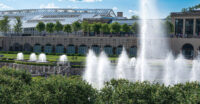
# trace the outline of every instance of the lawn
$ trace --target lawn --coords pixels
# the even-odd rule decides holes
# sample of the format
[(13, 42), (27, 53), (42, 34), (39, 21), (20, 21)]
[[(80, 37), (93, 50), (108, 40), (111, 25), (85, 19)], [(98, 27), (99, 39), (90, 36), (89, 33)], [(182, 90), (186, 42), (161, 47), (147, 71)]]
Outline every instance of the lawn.
[[(85, 56), (69, 56), (67, 57), (70, 62), (85, 62), (86, 58)], [(59, 55), (47, 55), (47, 60), (50, 61), (57, 61), (59, 59)], [(8, 54), (0, 53), (0, 55), (1, 55), (5, 56), (2, 58), (5, 58), (16, 59), (17, 55), (18, 54)], [(24, 54), (24, 59), (28, 60), (30, 55), (28, 54)], [(117, 58), (115, 57), (111, 57), (108, 59), (113, 60), (117, 60)]]

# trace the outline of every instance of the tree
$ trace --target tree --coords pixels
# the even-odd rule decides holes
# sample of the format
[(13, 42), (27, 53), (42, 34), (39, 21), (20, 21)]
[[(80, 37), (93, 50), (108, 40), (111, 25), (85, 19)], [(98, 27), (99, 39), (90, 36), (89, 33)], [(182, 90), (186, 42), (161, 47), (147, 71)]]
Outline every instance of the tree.
[(133, 19), (138, 20), (139, 18), (139, 16), (134, 15), (130, 18)]
[(40, 33), (45, 30), (45, 25), (41, 20), (36, 26), (36, 30), (40, 32)]
[(52, 23), (47, 23), (46, 26), (46, 31), (49, 33), (53, 33), (54, 31), (54, 24)]
[(169, 35), (170, 34), (174, 32), (174, 26), (170, 21), (166, 21), (165, 24), (166, 31)]
[(82, 31), (85, 33), (83, 34), (88, 33), (89, 33), (89, 27), (90, 29), (89, 24), (87, 21), (83, 21), (81, 25)]
[(3, 20), (0, 21), (0, 31), (5, 32), (3, 33), (7, 33), (10, 29), (9, 20), (8, 16), (4, 16)]
[(100, 32), (101, 27), (101, 23), (93, 23), (91, 27), (91, 31), (95, 33), (95, 34), (99, 34)]
[(54, 26), (54, 31), (58, 32), (63, 30), (63, 25), (58, 21), (56, 21), (56, 24)]
[(16, 23), (14, 27), (14, 31), (17, 33), (22, 32), (22, 22), (20, 17), (15, 17), (16, 19)]
[(188, 11), (187, 8), (183, 8), (182, 11), (183, 12), (187, 12)]
[(139, 25), (136, 21), (131, 27), (131, 29), (134, 34), (138, 34), (139, 32)]
[(73, 23), (72, 24), (72, 29), (76, 34), (77, 32), (77, 31), (81, 30), (81, 24), (77, 21)]
[(121, 27), (121, 31), (125, 33), (130, 33), (131, 30), (128, 24), (123, 24)]
[(120, 31), (121, 25), (117, 22), (110, 24), (110, 32), (113, 33), (119, 33)]
[(110, 31), (109, 25), (107, 23), (103, 23), (105, 24), (102, 24), (101, 29), (100, 28), (101, 33), (106, 34), (104, 33), (109, 33)]
[(65, 25), (64, 26), (63, 31), (69, 33), (73, 32), (72, 31), (71, 25), (67, 24)]

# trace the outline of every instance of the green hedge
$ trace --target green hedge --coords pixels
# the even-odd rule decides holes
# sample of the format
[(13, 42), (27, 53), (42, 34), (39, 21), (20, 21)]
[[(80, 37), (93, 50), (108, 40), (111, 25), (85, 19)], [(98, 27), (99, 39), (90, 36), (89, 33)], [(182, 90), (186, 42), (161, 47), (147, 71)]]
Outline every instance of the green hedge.
[(16, 61), (14, 62), (18, 64), (30, 65), (43, 66), (56, 66), (56, 64), (51, 62), (46, 63), (42, 63), (30, 62)]
[(0, 104), (200, 104), (200, 84), (196, 82), (191, 83), (179, 84), (172, 86), (166, 86), (159, 84), (155, 84), (157, 83), (152, 84), (148, 82), (130, 82), (126, 80), (120, 79), (122, 80), (111, 80), (110, 82), (106, 82), (104, 87), (100, 90), (97, 90), (87, 83), (88, 82), (83, 81), (81, 77), (74, 76), (70, 77), (62, 76), (51, 76), (47, 78), (40, 77), (36, 77), (32, 78), (30, 74), (24, 71), (17, 71), (12, 69), (6, 68), (2, 68), (0, 71)]

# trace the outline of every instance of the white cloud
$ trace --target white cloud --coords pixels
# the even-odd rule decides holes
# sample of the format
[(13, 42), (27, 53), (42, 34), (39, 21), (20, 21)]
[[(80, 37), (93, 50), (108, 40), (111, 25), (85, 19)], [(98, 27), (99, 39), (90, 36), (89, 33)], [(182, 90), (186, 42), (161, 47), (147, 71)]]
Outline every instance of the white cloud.
[(56, 7), (54, 3), (49, 3), (46, 5), (42, 4), (41, 3), (40, 8), (59, 8), (57, 5)]
[(3, 10), (8, 9), (13, 9), (13, 8), (9, 6), (2, 3), (0, 3), (0, 9), (5, 9)]
[(115, 11), (119, 9), (116, 7), (111, 8)]
[(140, 13), (138, 11), (134, 10), (129, 10), (128, 12), (131, 14), (138, 15)]
[(62, 2), (64, 0), (59, 0), (57, 1)]
[(101, 2), (103, 0), (70, 0), (68, 1), (77, 2)]

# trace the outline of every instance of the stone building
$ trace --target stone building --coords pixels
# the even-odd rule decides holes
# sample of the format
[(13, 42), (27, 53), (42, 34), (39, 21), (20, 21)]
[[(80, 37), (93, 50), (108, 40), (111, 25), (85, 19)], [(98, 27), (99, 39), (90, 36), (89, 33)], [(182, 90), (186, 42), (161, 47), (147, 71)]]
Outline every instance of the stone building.
[(200, 35), (200, 10), (197, 10), (195, 11), (181, 12), (171, 13), (172, 22), (174, 25), (175, 35), (181, 35), (185, 37), (199, 37)]

